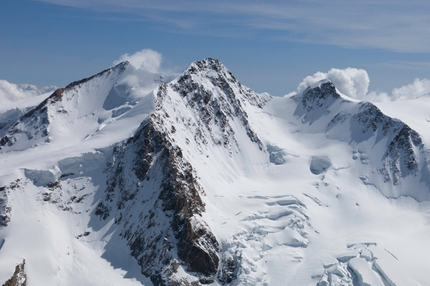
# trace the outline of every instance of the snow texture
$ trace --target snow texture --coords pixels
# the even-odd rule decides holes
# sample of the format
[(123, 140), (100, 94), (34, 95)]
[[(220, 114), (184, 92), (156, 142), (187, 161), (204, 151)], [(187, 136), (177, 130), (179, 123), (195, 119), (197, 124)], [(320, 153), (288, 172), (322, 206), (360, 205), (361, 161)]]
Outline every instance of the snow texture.
[[(429, 98), (422, 97), (404, 102), (387, 102), (375, 104), (353, 100), (340, 93), (334, 83), (327, 79), (310, 84), (294, 96), (278, 97), (257, 93), (241, 84), (221, 62), (210, 58), (194, 62), (180, 76), (171, 76), (158, 72), (161, 59), (151, 53), (153, 61), (145, 64), (146, 54), (128, 56), (144, 66), (122, 62), (113, 67), (48, 94), (7, 102), (0, 111), (0, 284), (13, 279), (22, 285), (330, 285), (427, 285), (430, 258), (421, 254), (429, 252), (430, 187), (428, 118)], [(352, 83), (360, 71), (351, 71), (350, 78)]]

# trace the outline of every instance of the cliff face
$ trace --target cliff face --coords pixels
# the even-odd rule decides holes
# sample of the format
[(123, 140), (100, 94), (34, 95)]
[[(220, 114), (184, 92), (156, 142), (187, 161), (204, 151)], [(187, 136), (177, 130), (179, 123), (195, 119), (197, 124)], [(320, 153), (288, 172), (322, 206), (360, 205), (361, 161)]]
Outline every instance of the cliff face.
[[(266, 94), (259, 94), (244, 86), (217, 60), (208, 58), (191, 64), (184, 72), (174, 78), (137, 69), (126, 62), (58, 90), (29, 109), (15, 109), (0, 115), (0, 270), (9, 267), (11, 272), (0, 271), (0, 279), (12, 285), (25, 285), (26, 277), (35, 285), (131, 285), (353, 285), (363, 283), (371, 285), (409, 285), (417, 281), (427, 281), (426, 270), (419, 270), (427, 261), (409, 259), (410, 240), (428, 251), (427, 202), (430, 198), (430, 178), (424, 132), (419, 133), (410, 125), (386, 115), (372, 103), (354, 101), (339, 93), (333, 83), (326, 80), (291, 97), (274, 98)], [(18, 265), (11, 280), (10, 274), (17, 261), (24, 257), (27, 264)]]
[(25, 260), (20, 264), (18, 264), (15, 268), (14, 274), (13, 274), (11, 278), (4, 283), (3, 286), (26, 286), (27, 284), (27, 279), (24, 267), (25, 267)]
[[(242, 131), (233, 123), (238, 122), (251, 143), (262, 149), (262, 143), (250, 126), (242, 104), (263, 105), (267, 99), (261, 98), (255, 93), (241, 86), (227, 70), (216, 60), (208, 59), (193, 64), (174, 82), (159, 87), (155, 104), (155, 111), (141, 126), (132, 138), (116, 147), (106, 172), (108, 178), (105, 198), (100, 201), (95, 213), (103, 219), (108, 219), (110, 215), (115, 215), (115, 222), (122, 228), (121, 236), (128, 241), (132, 255), (138, 260), (144, 274), (151, 277), (154, 284), (163, 285), (182, 284), (186, 281), (206, 284), (215, 282), (220, 262), (219, 253), (219, 243), (209, 227), (202, 217), (205, 207), (201, 197), (205, 192), (198, 181), (198, 175), (182, 150), (187, 146), (202, 150), (209, 144), (230, 151), (240, 148), (235, 134)], [(177, 278), (178, 268), (182, 268), (187, 272), (196, 274)], [(138, 221), (129, 217), (138, 215)], [(234, 89), (239, 90), (239, 97)], [(185, 146), (180, 146), (185, 141)]]
[[(379, 178), (373, 178), (374, 181), (382, 181), (391, 185), (400, 185), (402, 180), (409, 179), (418, 176), (423, 176), (421, 180), (426, 181), (430, 174), (424, 158), (424, 147), (421, 136), (402, 121), (383, 114), (380, 109), (370, 102), (353, 102), (341, 97), (332, 82), (322, 82), (320, 85), (307, 89), (294, 97), (298, 105), (294, 113), (304, 125), (308, 125), (311, 131), (325, 133), (327, 138), (339, 140), (346, 142), (355, 149), (356, 157), (363, 157), (362, 162), (372, 165)], [(404, 193), (396, 191), (392, 194), (388, 191), (382, 191), (386, 196), (395, 197)], [(382, 185), (377, 186), (382, 190), (387, 189)], [(406, 190), (411, 195), (410, 190)], [(418, 194), (417, 198), (422, 197)]]
[(32, 145), (49, 141), (48, 136), (49, 134), (48, 129), (49, 123), (48, 106), (51, 104), (56, 102), (61, 99), (64, 89), (57, 89), (53, 94), (36, 107), (23, 115), (13, 124), (6, 130), (6, 134), (0, 139), (0, 148), (4, 149), (9, 147), (11, 149), (17, 145), (18, 150), (29, 144), (26, 143), (30, 141)]
[[(151, 277), (155, 285), (170, 285), (174, 283), (182, 284), (186, 280), (208, 283), (213, 282), (218, 266), (218, 243), (215, 237), (200, 215), (206, 210), (200, 196), (202, 191), (192, 167), (181, 155), (181, 149), (170, 142), (169, 137), (161, 132), (156, 117), (152, 116), (148, 122), (136, 133), (134, 137), (115, 149), (113, 157), (106, 171), (108, 178), (105, 198), (101, 200), (96, 209), (95, 213), (103, 219), (107, 219), (111, 215), (115, 216), (115, 222), (121, 229), (121, 236), (128, 241), (131, 253), (138, 260), (144, 274)], [(189, 272), (198, 273), (197, 277), (179, 278), (174, 277), (180, 267)]]

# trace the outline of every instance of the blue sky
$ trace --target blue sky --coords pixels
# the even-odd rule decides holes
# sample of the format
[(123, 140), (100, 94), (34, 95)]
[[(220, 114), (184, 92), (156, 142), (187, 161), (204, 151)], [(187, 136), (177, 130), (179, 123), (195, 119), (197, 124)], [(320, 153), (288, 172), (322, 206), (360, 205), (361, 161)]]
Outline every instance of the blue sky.
[(242, 83), (260, 92), (266, 91), (274, 95), (283, 95), (295, 90), (305, 77), (320, 71), (326, 73), (332, 68), (343, 69), (350, 67), (366, 70), (370, 78), (369, 91), (379, 90), (389, 92), (394, 88), (410, 84), (417, 78), (424, 79), (429, 77), (430, 63), (430, 2), (426, 1), (375, 0), (347, 1), (343, 0), (311, 1), (271, 1), (255, 0), (217, 1), (125, 0), (121, 1), (107, 0), (4, 0), (0, 12), (0, 79), (15, 83), (64, 86), (70, 82), (98, 72), (112, 65), (121, 55), (147, 49), (151, 49), (162, 54), (162, 69), (179, 72), (185, 68), (193, 61), (208, 57), (217, 58), (225, 64)]

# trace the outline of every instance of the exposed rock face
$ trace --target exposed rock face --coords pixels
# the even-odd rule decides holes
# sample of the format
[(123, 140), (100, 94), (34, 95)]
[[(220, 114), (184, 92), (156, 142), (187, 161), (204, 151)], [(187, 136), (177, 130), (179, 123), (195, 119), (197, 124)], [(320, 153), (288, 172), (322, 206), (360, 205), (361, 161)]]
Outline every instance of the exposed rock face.
[[(72, 92), (83, 84), (92, 80), (98, 77), (106, 77), (113, 73), (119, 74), (126, 69), (129, 64), (128, 62), (122, 62), (116, 66), (105, 70), (93, 76), (71, 83), (64, 88), (60, 88), (56, 90), (47, 98), (37, 106), (17, 118), (15, 122), (8, 122), (0, 123), (1, 134), (0, 143), (0, 150), (9, 148), (11, 150), (18, 150), (44, 143), (49, 142), (50, 127), (51, 121), (58, 120), (57, 116), (68, 116), (69, 112), (78, 112), (78, 110), (67, 110), (64, 106), (63, 100), (68, 101), (77, 94)], [(69, 97), (64, 100), (65, 93), (69, 93)]]
[(16, 123), (16, 122), (22, 115), (26, 113), (26, 112), (27, 111), (16, 108), (12, 109), (4, 112), (0, 114), (0, 138), (3, 138), (7, 131), (12, 125)]
[(26, 274), (24, 270), (25, 262), (25, 260), (23, 260), (23, 262), (15, 267), (15, 271), (12, 277), (3, 284), (3, 286), (26, 286), (27, 280)]
[(384, 176), (385, 181), (390, 181), (396, 186), (399, 182), (399, 178), (417, 174), (419, 171), (418, 152), (423, 149), (423, 145), (422, 140), (419, 134), (404, 123), (399, 120), (395, 119), (383, 114), (376, 106), (367, 102), (365, 103), (360, 103), (358, 111), (351, 119), (351, 125), (355, 128), (356, 132), (360, 131), (362, 133), (352, 138), (359, 143), (369, 139), (371, 137), (375, 137), (376, 142), (383, 140), (387, 140), (386, 146), (386, 150), (382, 157), (383, 167), (380, 168), (380, 171)]
[[(201, 190), (192, 167), (183, 157), (181, 149), (172, 144), (168, 134), (162, 132), (162, 119), (153, 114), (149, 121), (141, 127), (134, 137), (129, 140), (123, 145), (116, 148), (113, 159), (107, 169), (108, 177), (106, 196), (105, 200), (101, 201), (96, 212), (102, 219), (106, 219), (110, 214), (115, 214), (117, 224), (122, 226), (121, 234), (128, 242), (132, 254), (138, 261), (142, 268), (143, 273), (151, 278), (155, 285), (169, 285), (181, 282), (175, 279), (174, 274), (179, 265), (187, 271), (199, 273), (196, 281), (203, 283), (210, 283), (214, 280), (219, 261), (218, 254), (218, 243), (215, 237), (200, 215), (206, 209), (200, 197)], [(139, 217), (138, 221), (129, 219), (133, 213)]]
[[(308, 267), (312, 243), (330, 238), (351, 221), (336, 215), (349, 214), (362, 218), (365, 226), (365, 218), (351, 212), (371, 209), (360, 209), (362, 190), (378, 188), (392, 197), (412, 194), (415, 186), (424, 194), (421, 178), (430, 177), (421, 136), (404, 123), (385, 115), (373, 104), (350, 101), (339, 93), (331, 82), (322, 82), (291, 99), (286, 97), (262, 109), (271, 98), (242, 86), (222, 64), (213, 58), (192, 63), (180, 76), (168, 83), (151, 77), (149, 87), (138, 97), (130, 91), (143, 88), (132, 81), (143, 79), (142, 73), (127, 69), (127, 62), (56, 91), (38, 106), (26, 113), (14, 112), (0, 126), (0, 153), (35, 147), (32, 151), (56, 157), (40, 164), (29, 164), (8, 170), (14, 177), (2, 177), (0, 188), (0, 229), (6, 227), (11, 219), (11, 207), (13, 203), (12, 231), (20, 222), (20, 204), (16, 209), (14, 202), (27, 206), (25, 199), (41, 203), (30, 211), (37, 216), (27, 223), (55, 231), (41, 234), (41, 239), (59, 237), (59, 229), (42, 221), (52, 214), (67, 226), (71, 222), (77, 222), (72, 231), (66, 226), (61, 236), (89, 247), (94, 258), (106, 260), (111, 263), (97, 273), (104, 273), (114, 269), (118, 279), (136, 278), (146, 284), (163, 285), (268, 285), (284, 275), (290, 284), (305, 280), (289, 276)], [(347, 253), (324, 267), (320, 275), (312, 276), (314, 285), (353, 285), (366, 283), (358, 279), (363, 264), (387, 285), (391, 283), (375, 261), (368, 244), (347, 246), (358, 251), (352, 255)], [(84, 264), (81, 269), (70, 267), (69, 261), (81, 261), (89, 255), (75, 252), (73, 257), (53, 261), (54, 267), (62, 271), (49, 284), (61, 284), (59, 278), (70, 278), (77, 271), (88, 272)], [(26, 285), (24, 261), (5, 285)], [(322, 212), (339, 224), (330, 223), (328, 233), (324, 233), (325, 224), (317, 220), (315, 230), (311, 219)], [(7, 242), (16, 236), (0, 237), (0, 251), (7, 250), (15, 258), (21, 247), (11, 249)], [(123, 276), (117, 269), (127, 270), (137, 261), (146, 278), (132, 270)], [(47, 260), (65, 247), (61, 240), (61, 248), (46, 244)], [(40, 261), (38, 256), (19, 253), (27, 259), (27, 268)], [(69, 148), (60, 144), (76, 137), (80, 137)], [(49, 145), (38, 149), (37, 144), (45, 142), (49, 138), (54, 138)], [(290, 140), (294, 135), (303, 148)], [(332, 139), (339, 148), (332, 151)], [(41, 280), (48, 276), (28, 277)], [(369, 226), (376, 224), (371, 217)]]
[[(347, 141), (352, 146), (363, 152), (372, 152), (371, 147), (367, 147), (367, 142), (371, 141), (375, 144), (384, 144), (384, 149), (383, 154), (374, 154), (374, 158), (382, 158), (374, 164), (379, 166), (377, 170), (384, 178), (384, 182), (391, 182), (394, 186), (400, 183), (400, 178), (405, 178), (409, 176), (416, 176), (420, 171), (419, 157), (418, 153), (423, 151), (423, 144), (419, 134), (401, 121), (390, 117), (382, 113), (374, 104), (367, 102), (352, 102), (345, 100), (338, 94), (334, 85), (330, 82), (325, 82), (314, 88), (309, 87), (302, 93), (295, 96), (298, 106), (295, 112), (295, 115), (302, 118), (303, 123), (311, 124), (320, 119), (324, 122), (328, 122), (325, 128), (319, 131), (321, 132), (330, 133), (331, 130), (338, 130), (332, 133), (337, 135), (334, 139)], [(426, 166), (422, 166), (427, 173), (428, 171)], [(324, 115), (326, 118), (322, 119)]]
[(1, 187), (0, 190), (0, 228), (5, 227), (7, 226), (10, 221), (11, 206), (10, 205), (7, 198), (6, 187)]
[(298, 104), (295, 113), (296, 116), (303, 116), (303, 122), (308, 122), (311, 124), (322, 116), (329, 114), (329, 108), (337, 101), (342, 101), (341, 96), (338, 94), (334, 85), (332, 82), (325, 82), (320, 85), (313, 88), (309, 87), (300, 94), (294, 97)]
[[(9, 192), (14, 190), (20, 187), (21, 185), (21, 181), (22, 180), (18, 179), (17, 180), (13, 182), (8, 185), (1, 187), (0, 188), (0, 230), (2, 227), (6, 227), (9, 223), (11, 219), (11, 215), (12, 207), (9, 201), (8, 196)], [(1, 242), (0, 244), (0, 250), (1, 248)]]
[(61, 100), (64, 92), (64, 88), (60, 88), (55, 91), (46, 99), (36, 107), (23, 115), (8, 129), (7, 134), (0, 139), (0, 149), (5, 146), (12, 146), (18, 141), (27, 141), (32, 140), (36, 143), (47, 141), (49, 123), (48, 107), (52, 104)]
[[(150, 277), (155, 285), (183, 285), (187, 283), (196, 283), (207, 284), (215, 281), (220, 263), (219, 252), (219, 243), (202, 216), (205, 206), (201, 198), (204, 191), (198, 181), (198, 176), (180, 145), (181, 138), (177, 137), (181, 129), (181, 136), (190, 138), (201, 152), (207, 144), (233, 151), (240, 149), (235, 137), (238, 130), (235, 125), (239, 124), (249, 140), (261, 150), (263, 144), (251, 127), (246, 113), (242, 105), (250, 105), (260, 108), (269, 100), (270, 96), (261, 96), (241, 85), (222, 64), (212, 58), (194, 63), (176, 80), (169, 84), (161, 84), (156, 93), (155, 111), (141, 126), (132, 138), (115, 147), (113, 157), (106, 170), (108, 178), (105, 198), (100, 201), (95, 213), (102, 219), (107, 219), (111, 216), (115, 216), (115, 222), (121, 227), (121, 236), (128, 241), (132, 255), (138, 260), (144, 274)], [(234, 263), (228, 260), (220, 277), (226, 283), (233, 280)], [(188, 278), (180, 278), (175, 275), (179, 267), (190, 273)], [(191, 144), (188, 138), (185, 144)], [(140, 219), (129, 219), (136, 216)]]
[(392, 181), (396, 186), (399, 182), (399, 177), (406, 177), (410, 175), (417, 175), (419, 171), (418, 151), (423, 150), (423, 146), (422, 141), (418, 133), (405, 124), (390, 143), (386, 152), (383, 157), (385, 168), (381, 170), (387, 181)]
[[(251, 141), (257, 143), (262, 150), (263, 146), (257, 135), (253, 130), (248, 120), (248, 116), (242, 105), (250, 104), (261, 108), (270, 99), (270, 95), (260, 95), (249, 89), (241, 85), (227, 69), (217, 60), (211, 58), (194, 62), (182, 75), (177, 81), (163, 88), (160, 88), (160, 96), (164, 97), (167, 96), (169, 89), (179, 94), (186, 105), (196, 116), (199, 120), (197, 129), (194, 138), (202, 141), (201, 143), (206, 144), (205, 140), (202, 140), (202, 128), (205, 128), (212, 140), (215, 144), (222, 145), (226, 147), (233, 144), (237, 145), (234, 129), (232, 125), (232, 120), (236, 118), (246, 130), (247, 135)], [(223, 134), (217, 137), (216, 134)]]
[(228, 258), (223, 259), (222, 268), (219, 273), (218, 278), (219, 280), (223, 285), (228, 284), (232, 282), (234, 278), (234, 273), (236, 268), (236, 264), (233, 258), (234, 257), (229, 256)]
[(46, 105), (52, 100), (56, 100), (58, 96), (62, 94), (62, 90), (60, 89), (55, 92), (48, 98), (38, 106), (22, 116), (10, 127), (6, 133), (0, 140), (0, 149), (5, 147), (9, 147), (19, 142), (32, 140), (36, 142), (42, 142), (47, 140), (48, 132), (49, 119), (48, 118), (48, 110)]

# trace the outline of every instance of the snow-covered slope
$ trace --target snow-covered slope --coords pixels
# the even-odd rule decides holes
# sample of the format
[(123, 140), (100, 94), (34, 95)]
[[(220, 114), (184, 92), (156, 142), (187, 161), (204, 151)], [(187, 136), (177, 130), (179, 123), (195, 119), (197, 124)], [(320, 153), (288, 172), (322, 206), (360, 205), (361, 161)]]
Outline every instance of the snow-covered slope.
[[(412, 116), (394, 104), (385, 106), (350, 99), (339, 93), (330, 81), (321, 82), (292, 97), (274, 98), (267, 94), (259, 94), (244, 86), (217, 60), (208, 58), (191, 64), (183, 73), (176, 77), (139, 70), (125, 62), (38, 99), (16, 102), (0, 114), (0, 283), (13, 280), (26, 281), (27, 285), (383, 285), (425, 285), (427, 281), (426, 269), (430, 259), (422, 254), (430, 251), (428, 244), (430, 209), (429, 173), (426, 125), (425, 98), (417, 99), (422, 112)], [(414, 109), (412, 100), (407, 106)]]

